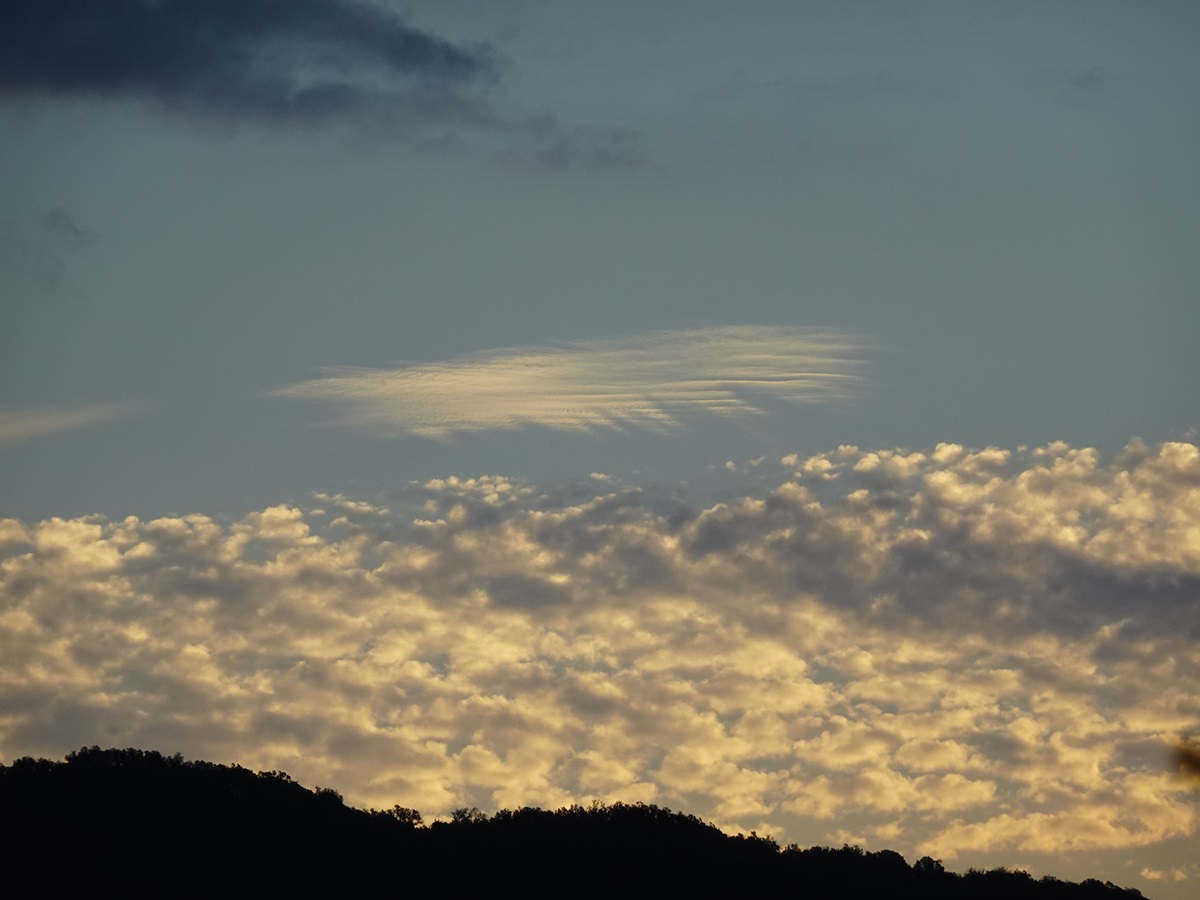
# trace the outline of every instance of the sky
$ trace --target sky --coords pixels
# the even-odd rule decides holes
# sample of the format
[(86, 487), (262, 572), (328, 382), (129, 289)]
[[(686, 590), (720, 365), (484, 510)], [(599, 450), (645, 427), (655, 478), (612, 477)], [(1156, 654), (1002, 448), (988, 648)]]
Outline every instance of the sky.
[(0, 13), (0, 759), (62, 755), (83, 745), (132, 746), (273, 770), (341, 791), (355, 805), (418, 807), (425, 815), (599, 800), (654, 803), (802, 845), (852, 843), (973, 866), (1106, 879), (1170, 900), (1196, 894), (1200, 798), (1169, 750), (1200, 735), (1200, 309), (1197, 6), (1192, 2), (609, 2), (310, 0), (16, 0)]

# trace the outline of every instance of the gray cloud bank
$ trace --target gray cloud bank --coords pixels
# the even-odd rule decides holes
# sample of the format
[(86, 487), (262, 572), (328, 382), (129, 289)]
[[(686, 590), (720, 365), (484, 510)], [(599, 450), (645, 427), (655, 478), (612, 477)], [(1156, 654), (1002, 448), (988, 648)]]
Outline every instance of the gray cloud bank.
[(439, 106), (462, 105), (455, 93), (464, 82), (490, 75), (493, 67), (486, 48), (465, 48), (410, 26), (375, 6), (346, 0), (11, 0), (0, 9), (0, 91), (12, 95), (144, 96), (178, 107), (222, 114), (308, 119), (346, 111), (380, 99), (430, 102), (436, 96)]
[(272, 507), (227, 524), (200, 514), (160, 519), (0, 521), (0, 753), (58, 755), (84, 744), (135, 745), (289, 772), (309, 784), (335, 784), (356, 804), (415, 806), (434, 816), (459, 806), (553, 805), (595, 799), (657, 802), (800, 843), (851, 841), (994, 864), (1032, 855), (1119, 849), (1136, 866), (1137, 848), (1196, 834), (1199, 814), (1165, 749), (1200, 723), (1197, 585), (1200, 574), (1200, 448), (1178, 442), (1154, 448), (1135, 443), (1113, 459), (1060, 444), (1021, 452), (942, 445), (926, 453), (849, 448), (781, 461), (774, 487), (761, 496), (665, 515), (639, 490), (552, 493), (499, 477), (430, 481), (398, 508), (324, 495), (311, 508)]
[(443, 438), (457, 432), (535, 427), (577, 431), (634, 426), (660, 430), (678, 427), (682, 416), (702, 414), (745, 416), (762, 412), (755, 396), (797, 402), (827, 402), (849, 398), (859, 379), (861, 344), (852, 337), (834, 332), (792, 327), (724, 326), (649, 334), (633, 338), (574, 342), (557, 348), (514, 348), (390, 370), (345, 368), (277, 391), (279, 396), (336, 402), (343, 408), (342, 423), (383, 431)]

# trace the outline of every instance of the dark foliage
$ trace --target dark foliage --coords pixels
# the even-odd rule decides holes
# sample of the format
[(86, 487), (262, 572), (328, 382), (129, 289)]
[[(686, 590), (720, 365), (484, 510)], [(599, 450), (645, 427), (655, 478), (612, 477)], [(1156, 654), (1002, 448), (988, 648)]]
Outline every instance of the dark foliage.
[(931, 898), (1127, 900), (1141, 893), (1092, 880), (1076, 884), (1001, 869), (955, 875), (927, 856), (911, 866), (892, 850), (868, 853), (857, 847), (801, 849), (755, 835), (731, 837), (692, 816), (645, 804), (574, 806), (551, 812), (538, 809), (503, 810), (490, 818), (476, 809), (456, 810), (450, 821), (425, 826), (419, 812), (405, 807), (365, 811), (346, 806), (330, 787), (310, 791), (279, 772), (264, 773), (139, 750), (102, 750), (93, 746), (68, 755), (64, 763), (25, 757), (0, 768), (0, 837), (9, 896), (63, 897), (84, 894), (129, 897), (459, 897), (479, 894), (530, 897), (646, 897)]

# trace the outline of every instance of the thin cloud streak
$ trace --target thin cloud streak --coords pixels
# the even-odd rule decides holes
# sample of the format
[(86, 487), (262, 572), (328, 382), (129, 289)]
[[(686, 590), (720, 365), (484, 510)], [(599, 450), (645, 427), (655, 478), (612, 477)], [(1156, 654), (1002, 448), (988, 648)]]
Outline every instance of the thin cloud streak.
[(0, 410), (0, 446), (12, 446), (26, 441), (60, 432), (97, 424), (118, 417), (128, 410), (124, 405), (97, 405), (65, 409), (57, 408), (39, 408), (15, 410)]
[(519, 429), (530, 426), (582, 432), (635, 426), (663, 432), (679, 427), (683, 416), (711, 414), (737, 418), (764, 413), (760, 401), (768, 398), (796, 403), (822, 403), (849, 399), (861, 378), (860, 340), (844, 333), (795, 327), (725, 326), (648, 334), (631, 338), (573, 342), (558, 348), (510, 348), (395, 369), (337, 368), (328, 375), (279, 389), (277, 396), (337, 402), (345, 408), (340, 423), (386, 432), (445, 438), (457, 432)]

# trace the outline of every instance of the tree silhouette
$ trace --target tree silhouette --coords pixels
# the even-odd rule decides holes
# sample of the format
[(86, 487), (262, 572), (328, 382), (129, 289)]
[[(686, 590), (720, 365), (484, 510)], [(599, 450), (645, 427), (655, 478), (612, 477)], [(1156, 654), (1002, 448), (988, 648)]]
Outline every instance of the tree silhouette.
[(856, 846), (781, 849), (773, 839), (754, 834), (731, 836), (693, 816), (642, 803), (501, 810), (490, 817), (475, 807), (454, 810), (449, 820), (425, 824), (419, 811), (398, 805), (383, 811), (354, 809), (331, 787), (309, 790), (281, 772), (261, 772), (134, 749), (107, 750), (91, 747), (69, 754), (63, 763), (25, 757), (0, 768), (0, 842), (5, 858), (7, 897), (75, 897), (83, 893), (129, 897), (407, 897), (493, 895), (531, 897), (783, 897), (848, 900), (859, 897), (1036, 900), (1125, 900), (1141, 895), (1095, 879), (1075, 884), (1004, 869), (958, 875), (927, 856), (910, 867), (900, 854), (888, 850), (870, 853)]

